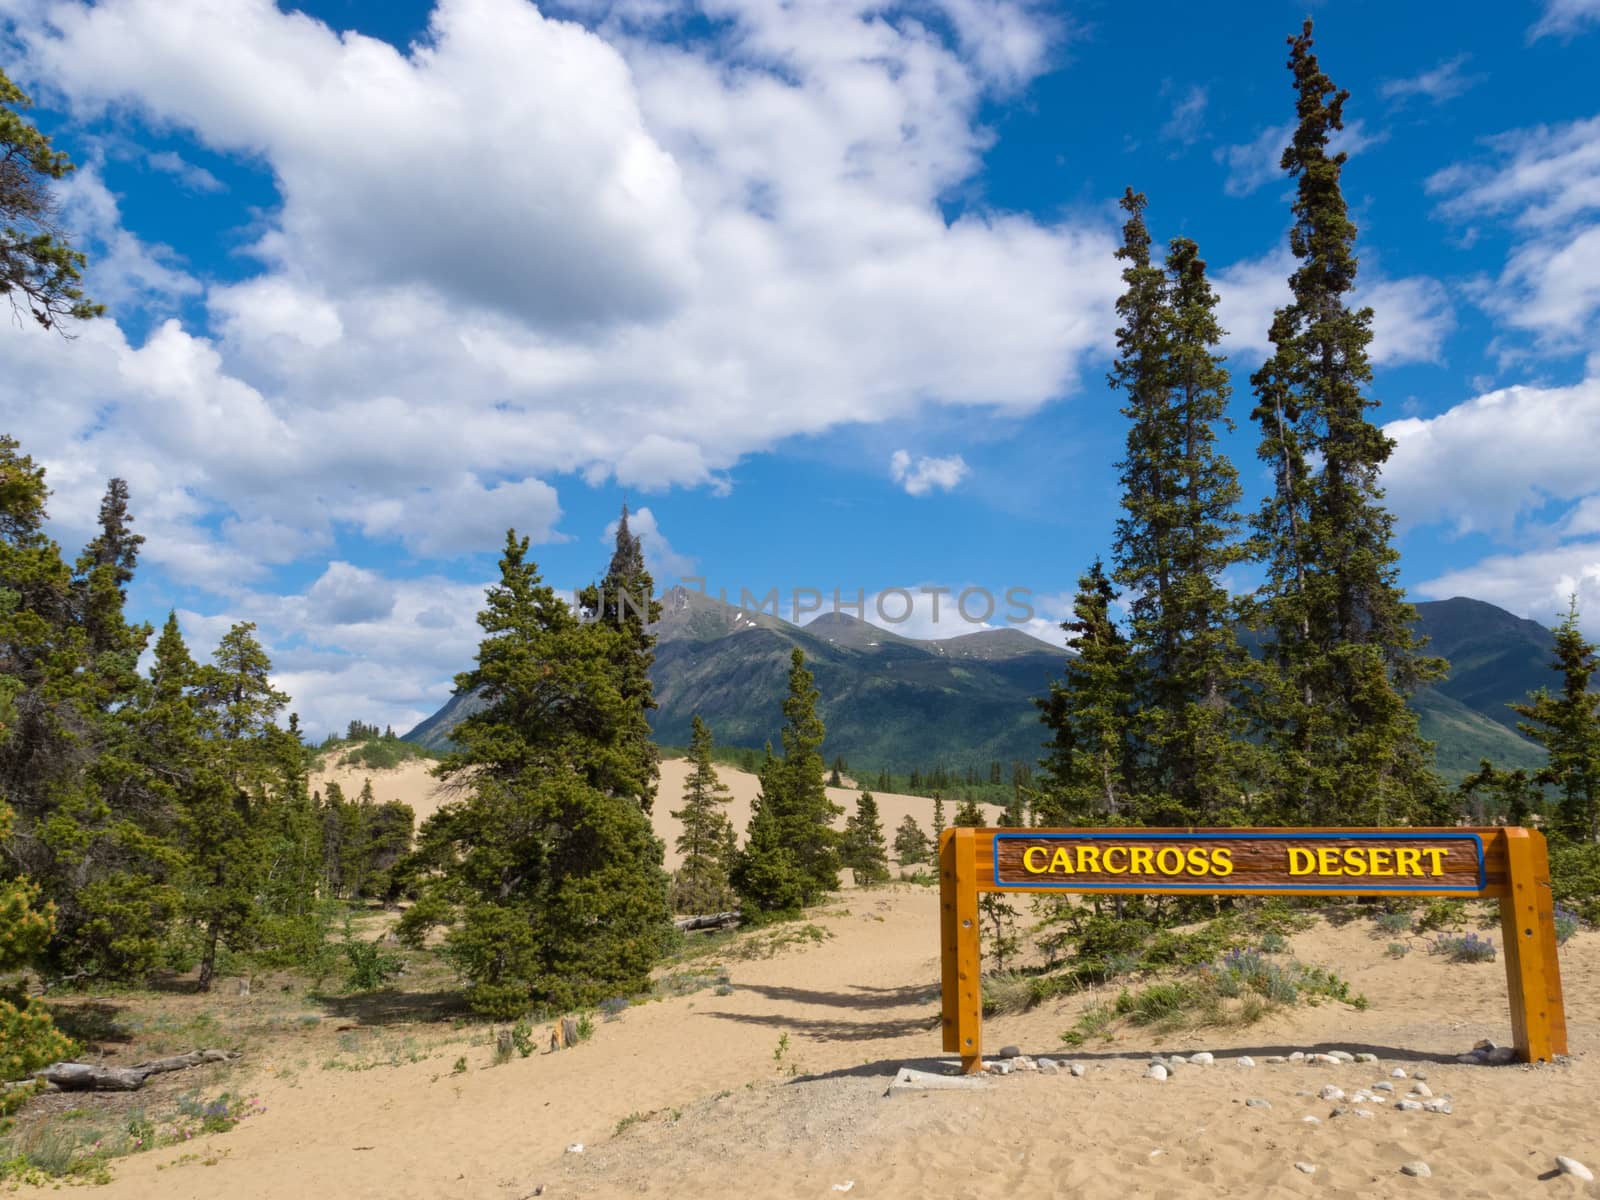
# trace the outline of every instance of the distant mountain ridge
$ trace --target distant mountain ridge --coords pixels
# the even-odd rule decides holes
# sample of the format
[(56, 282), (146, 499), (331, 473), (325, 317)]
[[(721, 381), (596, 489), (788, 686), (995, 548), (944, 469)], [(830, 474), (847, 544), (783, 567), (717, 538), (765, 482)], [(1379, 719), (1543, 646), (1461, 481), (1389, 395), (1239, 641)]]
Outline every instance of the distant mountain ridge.
[[(1014, 628), (994, 628), (937, 640), (911, 639), (842, 612), (827, 612), (802, 628), (767, 612), (747, 610), (679, 586), (664, 593), (652, 677), (659, 709), (651, 715), (656, 740), (667, 745), (687, 745), (692, 715), (703, 716), (722, 745), (758, 747), (777, 738), (791, 648), (803, 649), (821, 694), (818, 708), (828, 730), (824, 751), (862, 768), (900, 772), (942, 764), (952, 770), (1039, 759), (1044, 732), (1031, 698), (1046, 694), (1051, 679), (1059, 677), (1068, 652)], [(1418, 605), (1420, 631), (1431, 639), (1430, 651), (1452, 661), (1451, 677), (1412, 699), (1425, 736), (1437, 743), (1440, 769), (1453, 779), (1473, 769), (1483, 756), (1509, 767), (1539, 765), (1544, 751), (1515, 731), (1516, 717), (1505, 705), (1539, 686), (1557, 684), (1551, 663), (1554, 640), (1550, 630), (1481, 601), (1457, 598)], [(434, 750), (447, 746), (451, 728), (482, 705), (474, 695), (458, 695), (404, 736)]]

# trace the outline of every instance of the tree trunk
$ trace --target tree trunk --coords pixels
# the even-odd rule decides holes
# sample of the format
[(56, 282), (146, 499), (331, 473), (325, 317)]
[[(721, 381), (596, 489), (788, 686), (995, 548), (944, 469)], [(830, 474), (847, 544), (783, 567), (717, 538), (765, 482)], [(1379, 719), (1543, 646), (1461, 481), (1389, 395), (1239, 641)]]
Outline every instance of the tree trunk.
[(186, 1054), (148, 1061), (132, 1067), (116, 1067), (85, 1063), (67, 1062), (53, 1064), (37, 1072), (34, 1076), (66, 1091), (138, 1091), (150, 1075), (170, 1072), (208, 1063), (230, 1061), (239, 1057), (239, 1052), (210, 1049), (197, 1049)]
[(200, 966), (200, 971), (197, 988), (200, 993), (208, 993), (211, 989), (215, 971), (215, 964), (220, 936), (220, 920), (214, 919), (208, 924), (206, 947)]

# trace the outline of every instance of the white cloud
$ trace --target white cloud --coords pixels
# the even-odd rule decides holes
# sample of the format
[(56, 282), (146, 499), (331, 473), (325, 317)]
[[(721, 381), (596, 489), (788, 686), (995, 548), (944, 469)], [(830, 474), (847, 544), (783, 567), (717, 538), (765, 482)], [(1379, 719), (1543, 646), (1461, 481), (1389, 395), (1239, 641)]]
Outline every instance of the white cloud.
[(969, 472), (969, 468), (960, 454), (943, 457), (920, 456), (914, 459), (907, 450), (894, 451), (890, 461), (890, 477), (910, 495), (921, 496), (935, 490), (951, 491)]
[(1481, 305), (1511, 328), (1529, 331), (1540, 349), (1560, 354), (1593, 349), (1598, 344), (1593, 334), (1594, 316), (1600, 309), (1600, 228), (1593, 220), (1600, 207), (1600, 116), (1556, 126), (1540, 126), (1498, 135), (1486, 141), (1493, 161), (1458, 164), (1436, 173), (1426, 182), (1429, 193), (1442, 197), (1439, 209), (1444, 216), (1466, 218), (1489, 215), (1509, 218), (1520, 235), (1496, 284), (1482, 289)]
[[(1392, 365), (1408, 362), (1440, 362), (1444, 341), (1456, 323), (1447, 291), (1440, 282), (1424, 275), (1394, 279), (1371, 274), (1362, 276), (1349, 302), (1353, 306), (1370, 305), (1374, 310), (1369, 356), (1376, 365)], [(1260, 358), (1273, 350), (1268, 335), (1275, 311), (1290, 301), (1288, 278), (1297, 263), (1286, 246), (1258, 259), (1244, 260), (1217, 272), (1214, 282), (1218, 295), (1218, 314), (1230, 353)]]
[(1504, 534), (1551, 499), (1571, 501), (1600, 490), (1600, 472), (1596, 471), (1595, 448), (1600, 445), (1600, 379), (1592, 378), (1567, 388), (1512, 387), (1483, 394), (1429, 419), (1402, 419), (1383, 427), (1397, 443), (1382, 477), (1391, 509), (1411, 524), (1449, 522), (1462, 531), (1485, 531)]
[[(1263, 186), (1278, 181), (1289, 182), (1280, 165), (1282, 154), (1292, 138), (1295, 126), (1291, 122), (1280, 126), (1268, 127), (1247, 143), (1218, 147), (1213, 153), (1214, 160), (1226, 166), (1228, 173), (1224, 183), (1225, 194), (1234, 197), (1248, 196)], [(1343, 152), (1352, 156), (1387, 139), (1385, 133), (1367, 135), (1363, 121), (1358, 119), (1347, 123), (1342, 130), (1334, 132), (1329, 140), (1328, 151), (1330, 155)]]
[(1600, 541), (1591, 540), (1557, 547), (1488, 557), (1469, 567), (1447, 573), (1416, 585), (1415, 592), (1427, 598), (1446, 598), (1463, 595), (1495, 604), (1550, 627), (1565, 615), (1570, 597), (1577, 596), (1581, 622), (1589, 637), (1600, 636)]
[(203, 286), (183, 269), (180, 258), (169, 246), (146, 243), (122, 226), (119, 202), (106, 186), (98, 168), (92, 164), (81, 167), (56, 186), (62, 220), (76, 246), (90, 254), (90, 264), (85, 274), (86, 292), (97, 301), (121, 308), (198, 294)]
[(386, 617), (393, 611), (396, 600), (396, 590), (391, 582), (375, 572), (335, 560), (311, 587), (306, 596), (308, 614), (329, 624), (340, 625), (367, 623)]
[(149, 168), (174, 176), (186, 189), (197, 192), (213, 193), (226, 190), (223, 184), (208, 169), (188, 162), (174, 151), (163, 151), (146, 157), (144, 161)]
[(1422, 97), (1435, 104), (1443, 103), (1460, 95), (1482, 81), (1486, 76), (1465, 74), (1462, 70), (1470, 55), (1461, 54), (1413, 77), (1384, 81), (1379, 90), (1382, 97), (1402, 103), (1411, 97)]
[(1189, 88), (1174, 106), (1168, 121), (1162, 126), (1161, 135), (1164, 139), (1180, 141), (1186, 145), (1194, 142), (1201, 128), (1208, 102), (1208, 90), (1204, 87), (1196, 85)]
[(1586, 25), (1600, 23), (1600, 0), (1545, 0), (1544, 9), (1539, 20), (1528, 30), (1527, 41), (1531, 43), (1547, 36), (1557, 36), (1567, 38), (1582, 31)]

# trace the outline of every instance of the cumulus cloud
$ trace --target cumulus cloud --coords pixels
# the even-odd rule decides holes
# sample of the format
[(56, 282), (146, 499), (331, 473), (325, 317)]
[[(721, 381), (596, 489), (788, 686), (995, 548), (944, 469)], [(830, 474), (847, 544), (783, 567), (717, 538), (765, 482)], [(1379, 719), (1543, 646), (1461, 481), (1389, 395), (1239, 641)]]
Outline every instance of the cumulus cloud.
[[(1444, 285), (1425, 275), (1393, 279), (1371, 272), (1361, 277), (1350, 301), (1353, 306), (1370, 305), (1374, 310), (1373, 339), (1368, 351), (1373, 362), (1380, 365), (1441, 361), (1444, 340), (1455, 326), (1454, 312)], [(1225, 341), (1230, 352), (1260, 359), (1273, 350), (1268, 334), (1275, 311), (1290, 301), (1288, 278), (1297, 263), (1286, 246), (1260, 258), (1241, 261), (1216, 273), (1219, 321), (1227, 334)]]
[(921, 456), (914, 458), (908, 451), (901, 449), (892, 454), (890, 462), (890, 477), (911, 496), (923, 496), (935, 490), (951, 491), (970, 471), (960, 454), (942, 457)]
[[(660, 528), (656, 516), (649, 506), (629, 510), (629, 530), (640, 539), (646, 565), (660, 591), (677, 584), (686, 577), (692, 577), (696, 567), (696, 560), (691, 556), (677, 552)], [(619, 522), (614, 520), (606, 526), (601, 539), (608, 547), (614, 544)]]
[(387, 616), (393, 611), (397, 593), (392, 583), (377, 573), (340, 561), (333, 561), (306, 594), (306, 610), (309, 615), (327, 624), (344, 625), (371, 622)]
[(1414, 590), (1424, 598), (1444, 598), (1463, 595), (1490, 602), (1550, 627), (1566, 614), (1570, 597), (1577, 596), (1581, 623), (1590, 637), (1600, 636), (1600, 541), (1591, 540), (1550, 548), (1490, 556), (1466, 568), (1449, 572), (1417, 584)]

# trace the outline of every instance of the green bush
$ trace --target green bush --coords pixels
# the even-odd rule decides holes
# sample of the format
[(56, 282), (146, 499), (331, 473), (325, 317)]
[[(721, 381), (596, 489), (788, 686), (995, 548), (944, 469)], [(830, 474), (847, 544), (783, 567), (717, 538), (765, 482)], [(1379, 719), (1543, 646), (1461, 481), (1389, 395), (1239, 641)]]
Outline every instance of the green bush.
[(1575, 915), (1590, 925), (1600, 925), (1600, 843), (1576, 843), (1553, 840), (1550, 845), (1550, 862), (1553, 897)]
[(363, 992), (376, 990), (385, 986), (403, 972), (405, 964), (400, 956), (383, 949), (379, 943), (356, 940), (345, 940), (342, 946), (348, 965), (346, 984), (348, 991)]

